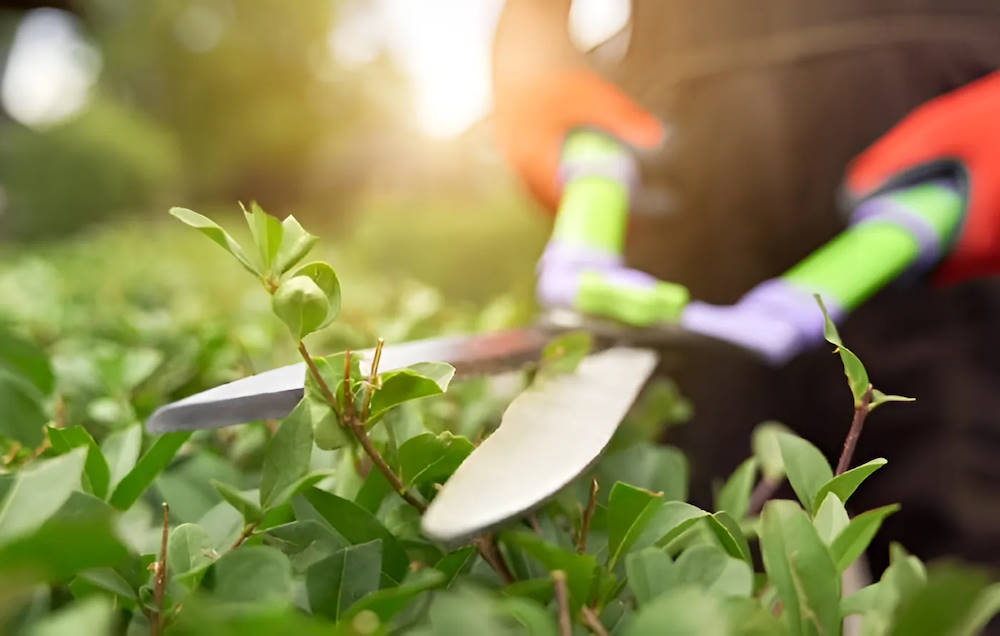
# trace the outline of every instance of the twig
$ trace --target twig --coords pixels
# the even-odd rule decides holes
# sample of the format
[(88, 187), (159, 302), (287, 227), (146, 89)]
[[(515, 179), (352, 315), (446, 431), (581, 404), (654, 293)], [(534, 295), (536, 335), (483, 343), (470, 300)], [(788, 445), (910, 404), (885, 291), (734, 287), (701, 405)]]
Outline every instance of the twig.
[(850, 428), (844, 443), (844, 447), (840, 456), (835, 474), (839, 475), (843, 473), (849, 468), (855, 449), (858, 440), (862, 431), (864, 422), (870, 409), (870, 405), (873, 393), (873, 386), (869, 384), (860, 402), (855, 408), (854, 414)]
[(150, 636), (158, 636), (162, 633), (163, 625), (162, 615), (163, 611), (163, 599), (166, 581), (167, 566), (166, 557), (168, 537), (169, 509), (168, 505), (165, 501), (162, 505), (163, 511), (163, 518), (160, 553), (159, 558), (154, 567), (154, 587), (153, 598), (154, 612), (150, 619)]
[(345, 402), (343, 415), (336, 409), (336, 399), (318, 370), (303, 342), (299, 341), (298, 349), (307, 365), (327, 404), (333, 408), (341, 423), (345, 427), (353, 434), (375, 466), (380, 470), (398, 494), (422, 514), (426, 509), (426, 505), (406, 489), (401, 480), (388, 465), (369, 439), (365, 430), (365, 424), (356, 415), (349, 385), (350, 379), (350, 351), (345, 351)]
[(11, 446), (8, 453), (3, 457), (2, 462), (5, 466), (10, 464), (17, 456), (21, 448), (21, 444), (15, 440)]
[(244, 526), (241, 532), (234, 541), (228, 550), (230, 551), (234, 550), (241, 546), (244, 542), (252, 536), (257, 526), (257, 521)]
[(600, 620), (595, 610), (587, 606), (583, 606), (581, 609), (581, 613), (583, 621), (592, 632), (598, 636), (608, 636), (608, 632)]
[(335, 397), (326, 383), (305, 346), (304, 342), (300, 341), (298, 344), (298, 349), (320, 391), (321, 395), (337, 416), (338, 420), (341, 418), (340, 411)]
[(367, 422), (370, 404), (376, 385), (380, 360), (384, 343), (384, 339), (380, 337), (377, 341), (370, 370), (368, 381), (366, 385), (362, 402), (361, 419), (363, 422)]
[(752, 516), (759, 514), (766, 502), (771, 499), (781, 484), (781, 480), (774, 480), (763, 478), (756, 486), (752, 492), (748, 506), (748, 514)]
[(583, 554), (586, 550), (586, 546), (591, 520), (595, 510), (597, 494), (599, 489), (599, 485), (596, 478), (592, 478), (588, 503), (582, 514), (580, 531), (576, 543), (578, 553)]
[(533, 511), (527, 515), (527, 521), (533, 532), (537, 535), (541, 535), (542, 531), (536, 515)]
[(569, 610), (568, 595), (565, 572), (561, 570), (556, 570), (551, 573), (558, 610), (558, 619), (560, 636), (572, 636), (572, 625)]
[(505, 585), (513, 583), (515, 579), (508, 568), (492, 536), (488, 535), (482, 535), (473, 540), (481, 557), (496, 571)]

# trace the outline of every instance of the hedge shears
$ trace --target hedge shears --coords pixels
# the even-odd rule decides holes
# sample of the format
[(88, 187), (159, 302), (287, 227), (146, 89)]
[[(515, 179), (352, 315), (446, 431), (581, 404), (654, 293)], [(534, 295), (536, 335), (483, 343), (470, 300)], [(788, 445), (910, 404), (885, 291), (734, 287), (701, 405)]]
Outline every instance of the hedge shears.
[[(579, 328), (593, 333), (595, 349), (574, 372), (533, 384), (511, 402), (499, 426), (465, 460), (433, 499), (421, 523), (427, 537), (453, 544), (503, 524), (540, 506), (595, 462), (659, 362), (657, 351), (685, 341), (709, 339), (735, 345), (778, 365), (822, 340), (824, 319), (813, 296), (819, 294), (836, 322), (903, 273), (928, 271), (948, 251), (963, 217), (964, 201), (954, 181), (929, 181), (873, 196), (856, 207), (846, 230), (780, 277), (759, 284), (730, 307), (691, 301), (685, 288), (624, 267), (622, 255), (630, 192), (637, 173), (631, 152), (612, 139), (592, 130), (577, 130), (566, 139), (562, 164), (563, 193), (551, 240), (539, 263), (537, 294), (547, 311), (536, 325), (499, 332), (425, 340), (384, 347), (379, 369), (389, 370), (424, 361), (447, 361), (456, 367), (457, 377), (510, 371), (536, 359), (554, 335)], [(286, 416), (303, 397), (306, 372), (302, 363), (268, 371), (201, 392), (156, 410), (146, 426), (151, 433), (210, 428)], [(365, 374), (373, 351), (359, 352)]]

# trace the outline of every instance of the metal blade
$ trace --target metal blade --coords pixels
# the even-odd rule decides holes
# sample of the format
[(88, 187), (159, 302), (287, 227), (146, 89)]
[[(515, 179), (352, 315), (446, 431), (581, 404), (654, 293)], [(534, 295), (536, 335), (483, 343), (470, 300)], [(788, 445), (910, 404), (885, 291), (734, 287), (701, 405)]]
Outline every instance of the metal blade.
[[(149, 433), (159, 433), (220, 427), (261, 419), (278, 419), (287, 415), (302, 398), (306, 371), (304, 362), (271, 370), (210, 389), (164, 406), (155, 411), (146, 423)], [(458, 377), (512, 369), (536, 358), (554, 331), (541, 326), (478, 335), (438, 338), (387, 346), (383, 350), (379, 370), (391, 370), (426, 361), (446, 361), (455, 366)], [(368, 374), (374, 349), (355, 352), (360, 358), (362, 373)]]
[(497, 430), (469, 455), (436, 496), (422, 519), (422, 530), (427, 537), (447, 543), (458, 543), (535, 509), (586, 470), (598, 458), (657, 364), (658, 356), (652, 350), (617, 347), (585, 358), (575, 373), (547, 380), (524, 391), (508, 407)]

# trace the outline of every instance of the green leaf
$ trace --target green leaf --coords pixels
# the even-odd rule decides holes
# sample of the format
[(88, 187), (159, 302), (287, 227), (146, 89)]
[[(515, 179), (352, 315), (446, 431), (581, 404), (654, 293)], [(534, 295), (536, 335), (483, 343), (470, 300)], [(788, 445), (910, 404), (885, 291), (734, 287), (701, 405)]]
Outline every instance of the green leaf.
[(212, 567), (211, 586), (216, 597), (223, 601), (254, 603), (272, 603), (289, 601), (291, 592), (291, 568), (288, 558), (277, 549), (266, 546), (242, 546), (241, 548), (224, 554)]
[(246, 269), (254, 275), (262, 275), (251, 262), (239, 244), (222, 228), (206, 217), (191, 210), (174, 206), (168, 213), (177, 218), (182, 222), (196, 229), (229, 252)]
[(279, 250), (282, 239), (283, 228), (281, 223), (277, 218), (266, 213), (254, 200), (250, 205), (249, 211), (241, 204), (247, 223), (250, 229), (254, 242), (258, 250), (261, 273), (271, 273), (273, 264)]
[(674, 586), (674, 572), (672, 559), (661, 549), (654, 547), (648, 547), (641, 550), (632, 552), (626, 556), (625, 563), (628, 583), (636, 599), (637, 605), (641, 607), (654, 600)]
[(608, 568), (612, 570), (621, 556), (625, 554), (640, 535), (663, 504), (662, 495), (622, 483), (618, 482), (613, 485), (609, 495), (607, 510), (608, 540)]
[(725, 511), (721, 511), (705, 517), (709, 528), (718, 540), (721, 547), (731, 556), (746, 561), (752, 568), (752, 557), (747, 539), (738, 522)]
[(424, 362), (379, 374), (379, 387), (373, 394), (370, 408), (369, 423), (373, 423), (383, 416), (387, 411), (401, 403), (443, 393), (447, 390), (456, 370), (449, 364), (441, 362)]
[(899, 509), (898, 504), (893, 504), (871, 510), (857, 516), (842, 530), (837, 535), (830, 546), (830, 553), (837, 567), (841, 571), (846, 570), (849, 565), (862, 554), (874, 536), (884, 519), (889, 515)]
[(971, 634), (976, 632), (962, 630), (981, 620), (982, 608), (977, 606), (983, 593), (987, 588), (987, 577), (981, 572), (949, 564), (936, 567), (929, 572), (925, 586), (899, 606), (895, 623), (890, 633), (893, 636), (912, 636), (928, 634)]
[(49, 359), (45, 352), (31, 342), (22, 338), (7, 330), (0, 328), (0, 369), (4, 369), (12, 375), (19, 377), (33, 385), (41, 395), (46, 396), (51, 394), (54, 388), (55, 380)]
[(117, 571), (110, 567), (101, 567), (82, 571), (78, 573), (77, 578), (81, 579), (98, 588), (127, 599), (134, 601), (138, 599), (137, 591), (133, 588), (132, 584)]
[(206, 530), (198, 525), (190, 523), (186, 523), (178, 526), (171, 531), (168, 538), (167, 553), (168, 574), (172, 580), (177, 582), (189, 590), (197, 587), (204, 572), (213, 562), (211, 540)]
[(118, 564), (128, 557), (128, 552), (115, 536), (109, 516), (91, 515), (66, 518), (53, 517), (33, 531), (0, 546), (0, 576), (9, 575), (25, 583), (32, 581), (56, 581), (63, 580), (83, 570)]
[(758, 463), (757, 458), (749, 458), (740, 464), (720, 490), (716, 498), (716, 510), (726, 512), (736, 519), (741, 519), (746, 516), (749, 506), (751, 494), (755, 480)]
[(673, 565), (673, 581), (677, 584), (695, 584), (710, 594), (721, 597), (739, 596), (749, 598), (753, 589), (753, 573), (749, 565), (743, 560), (732, 557), (712, 544), (693, 545), (684, 551)]
[(39, 461), (16, 473), (0, 501), (0, 545), (20, 536), (29, 534), (40, 526), (59, 509), (79, 486), (87, 452), (85, 448), (78, 448), (56, 458)]
[(917, 400), (914, 398), (896, 395), (888, 395), (876, 389), (872, 389), (872, 398), (869, 407), (869, 412), (880, 405), (889, 402), (912, 402)]
[(822, 486), (833, 478), (832, 471), (826, 459), (818, 449), (806, 440), (796, 435), (787, 433), (779, 433), (778, 439), (787, 476), (799, 500), (807, 510), (814, 510), (814, 503), (816, 495)]
[(28, 447), (34, 448), (41, 444), (44, 438), (43, 427), (48, 420), (43, 404), (43, 397), (35, 386), (4, 368), (0, 367), (0, 437), (7, 437), (15, 440)]
[(785, 500), (772, 500), (766, 504), (761, 516), (760, 535), (761, 551), (766, 572), (784, 605), (788, 626), (793, 634), (811, 635), (840, 633), (840, 578), (829, 553), (806, 514), (796, 503)]
[(1000, 583), (993, 583), (980, 593), (972, 607), (966, 614), (961, 626), (956, 632), (967, 634), (977, 634), (982, 633), (986, 626), (1000, 611)]
[(116, 431), (107, 436), (101, 444), (101, 450), (109, 467), (109, 492), (113, 492), (122, 479), (134, 468), (139, 457), (142, 441), (142, 425), (135, 424)]
[(290, 559), (294, 572), (301, 574), (305, 573), (311, 565), (346, 547), (350, 544), (323, 521), (307, 519), (292, 522), (268, 528), (265, 532), (264, 537), (267, 543), (282, 550)]
[(778, 438), (778, 433), (792, 433), (787, 427), (777, 422), (765, 422), (754, 428), (752, 435), (752, 446), (754, 455), (759, 462), (763, 478), (773, 483), (779, 482), (785, 475), (785, 470)]
[(368, 475), (364, 480), (357, 494), (354, 499), (354, 502), (372, 514), (376, 513), (387, 495), (393, 491), (392, 486), (380, 470), (370, 470)]
[(887, 610), (887, 613), (891, 613), (891, 608), (883, 608), (880, 604), (880, 598), (882, 595), (882, 583), (875, 583), (865, 587), (842, 599), (840, 604), (841, 614), (845, 617), (854, 614), (862, 614), (873, 611)]
[(835, 493), (827, 492), (814, 517), (813, 524), (824, 543), (829, 546), (837, 535), (847, 526), (850, 520), (842, 502)]
[(312, 422), (304, 410), (294, 409), (292, 413), (280, 423), (276, 432), (268, 443), (261, 471), (260, 490), (260, 505), (266, 509), (285, 502), (291, 495), (290, 490), (308, 471), (312, 454), (313, 440)]
[(94, 595), (78, 601), (45, 616), (31, 625), (29, 629), (25, 631), (26, 636), (64, 636), (69, 633), (78, 636), (103, 636), (114, 632), (115, 614), (113, 600), (106, 597)]
[(827, 493), (834, 493), (845, 505), (847, 500), (865, 479), (888, 462), (883, 458), (877, 458), (834, 477), (819, 488), (814, 498), (816, 510), (825, 498)]
[(551, 601), (554, 596), (554, 590), (552, 576), (545, 576), (543, 577), (519, 580), (505, 586), (499, 590), (502, 595), (512, 597), (516, 597), (529, 598), (546, 606)]
[(682, 501), (668, 501), (663, 504), (650, 521), (646, 529), (635, 543), (636, 547), (644, 547), (654, 544), (659, 547), (666, 547), (681, 534), (700, 520), (708, 516), (708, 512)]
[(571, 604), (574, 613), (587, 602), (596, 569), (596, 562), (593, 556), (568, 551), (547, 543), (537, 535), (521, 531), (508, 531), (500, 534), (500, 539), (503, 543), (517, 548), (540, 564), (548, 571), (562, 570), (566, 575)]
[[(300, 497), (310, 505), (320, 517), (349, 542), (356, 545), (378, 539), (382, 540), (382, 571), (394, 584), (402, 581), (410, 563), (404, 550), (396, 538), (369, 512), (352, 502), (316, 488), (312, 488), (295, 497), (296, 501)], [(302, 518), (297, 507), (297, 518)]]
[(382, 623), (388, 623), (393, 617), (404, 609), (416, 596), (425, 591), (443, 586), (447, 581), (447, 576), (435, 569), (425, 568), (412, 574), (398, 586), (380, 590), (371, 593), (350, 605), (341, 619), (348, 620), (363, 612), (373, 612)]
[(306, 586), (310, 608), (313, 614), (319, 614), (336, 621), (346, 609), (357, 601), (379, 589), (382, 554), (382, 541), (377, 539), (369, 542), (350, 546), (312, 565), (306, 572)]
[(304, 276), (312, 280), (323, 293), (327, 300), (327, 316), (321, 326), (328, 324), (334, 320), (339, 314), (341, 306), (341, 290), (339, 280), (333, 268), (325, 262), (317, 261), (303, 265), (292, 273), (292, 277)]
[(85, 484), (89, 492), (102, 499), (106, 497), (110, 477), (109, 468), (102, 452), (87, 430), (81, 426), (77, 425), (62, 429), (48, 427), (48, 434), (52, 448), (58, 453), (63, 454), (75, 448), (82, 447), (87, 449), (87, 455), (84, 468)]
[(541, 353), (539, 376), (548, 376), (572, 373), (583, 359), (590, 353), (593, 345), (593, 339), (590, 333), (585, 331), (572, 331), (560, 335), (547, 342)]
[(527, 598), (509, 597), (496, 602), (495, 606), (499, 612), (508, 616), (515, 623), (521, 627), (528, 636), (557, 636), (557, 629), (553, 618), (549, 612), (539, 604)]
[(864, 395), (870, 386), (868, 373), (858, 357), (850, 350), (844, 346), (835, 325), (831, 319), (818, 293), (814, 295), (824, 316), (824, 336), (827, 341), (836, 346), (835, 352), (839, 353), (850, 388), (855, 401), (855, 406), (860, 405)]
[(655, 492), (664, 492), (663, 499), (667, 501), (675, 500), (683, 501), (687, 499), (688, 492), (688, 464), (683, 454), (677, 448), (643, 442), (634, 444), (624, 449), (602, 458), (598, 466), (598, 480), (602, 483), (613, 483), (619, 481)]
[(300, 340), (318, 329), (325, 323), (329, 309), (327, 297), (311, 278), (304, 276), (294, 276), (280, 284), (272, 297), (272, 310), (284, 323), (296, 340)]
[(177, 452), (192, 434), (190, 431), (162, 434), (138, 461), (135, 466), (118, 484), (112, 492), (109, 502), (120, 510), (127, 510), (169, 464)]
[(282, 222), (282, 233), (279, 250), (275, 259), (273, 270), (278, 274), (282, 274), (302, 260), (317, 242), (318, 237), (307, 232), (292, 215), (288, 215)]
[(398, 452), (401, 479), (406, 487), (417, 486), (427, 483), (444, 483), (474, 449), (473, 445), (467, 438), (453, 435), (449, 430), (440, 434), (424, 433), (409, 439), (400, 446)]
[(444, 587), (450, 587), (458, 577), (466, 572), (475, 560), (478, 551), (473, 547), (469, 546), (455, 551), (448, 554), (443, 557), (434, 565), (434, 569), (444, 574), (446, 578), (442, 585)]
[(251, 495), (240, 491), (229, 484), (212, 479), (210, 483), (214, 489), (218, 492), (221, 497), (241, 514), (247, 524), (259, 522), (263, 515), (263, 511)]
[(707, 634), (731, 634), (720, 600), (693, 586), (680, 586), (672, 589), (640, 609), (624, 633), (628, 636), (699, 636)]

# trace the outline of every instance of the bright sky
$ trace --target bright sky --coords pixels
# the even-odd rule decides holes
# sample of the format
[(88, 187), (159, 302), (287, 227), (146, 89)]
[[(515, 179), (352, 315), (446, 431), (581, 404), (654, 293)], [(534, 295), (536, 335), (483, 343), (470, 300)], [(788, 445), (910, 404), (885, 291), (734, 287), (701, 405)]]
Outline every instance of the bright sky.
[[(449, 138), (459, 134), (488, 112), (491, 104), (490, 75), (490, 54), (492, 34), (504, 0), (370, 0), (345, 5), (343, 19), (331, 35), (331, 48), (337, 60), (344, 65), (359, 65), (374, 58), (381, 51), (388, 51), (411, 79), (415, 92), (415, 117), (418, 128), (433, 138)], [(574, 0), (569, 24), (575, 42), (584, 50), (606, 40), (627, 23), (630, 13), (630, 0)]]
[[(419, 130), (434, 138), (453, 138), (489, 112), (491, 101), (489, 76), (492, 33), (504, 0), (343, 0), (338, 4), (342, 17), (329, 39), (331, 53), (341, 65), (359, 67), (386, 51), (409, 77), (414, 90), (414, 122)], [(41, 9), (29, 12), (19, 26), (0, 83), (0, 103), (13, 118), (27, 125), (42, 126), (68, 118), (85, 104), (100, 67), (100, 54), (82, 38), (73, 15), (53, 9)], [(573, 38), (582, 49), (590, 48), (616, 33), (629, 19), (630, 0), (574, 0), (569, 25)], [(227, 26), (227, 1), (209, 3), (192, 2), (179, 15), (174, 34), (183, 45), (194, 51), (209, 51), (218, 43)]]

